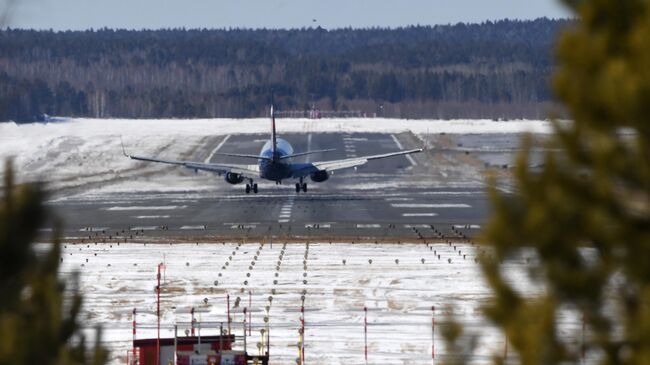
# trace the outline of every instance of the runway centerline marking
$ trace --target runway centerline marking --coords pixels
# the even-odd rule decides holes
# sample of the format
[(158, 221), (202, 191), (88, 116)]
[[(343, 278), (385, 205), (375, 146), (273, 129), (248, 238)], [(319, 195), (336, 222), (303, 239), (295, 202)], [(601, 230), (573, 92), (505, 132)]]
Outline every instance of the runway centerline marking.
[[(307, 139), (307, 151), (311, 151), (312, 147), (312, 135), (313, 134), (309, 133)], [(305, 158), (305, 162), (308, 162), (309, 160), (309, 155), (306, 155)]]
[(467, 204), (434, 204), (400, 203), (392, 203), (391, 206), (397, 208), (471, 208), (471, 206)]
[(230, 135), (227, 135), (211, 152), (205, 160), (204, 162), (206, 163), (210, 163), (210, 161), (221, 147), (225, 144), (230, 137)]
[(172, 216), (168, 215), (140, 215), (138, 216), (133, 216), (133, 218), (138, 219), (156, 219), (165, 218), (169, 218)]
[[(403, 146), (402, 145), (394, 134), (391, 134), (392, 139), (393, 139), (397, 146), (399, 150), (403, 150)], [(416, 166), (417, 164), (415, 160), (409, 155), (405, 155), (405, 156), (411, 164), (412, 166)]]
[(289, 196), (288, 199), (283, 205), (280, 210), (280, 214), (278, 217), (278, 222), (281, 223), (285, 223), (289, 222), (289, 218), (291, 217), (293, 205), (294, 205), (295, 196)]

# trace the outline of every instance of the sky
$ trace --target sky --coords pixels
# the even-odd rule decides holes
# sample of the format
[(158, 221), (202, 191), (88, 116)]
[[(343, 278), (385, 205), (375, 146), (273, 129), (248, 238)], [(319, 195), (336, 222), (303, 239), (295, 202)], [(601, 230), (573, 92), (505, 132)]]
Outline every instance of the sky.
[(459, 22), (478, 22), (508, 18), (513, 19), (532, 19), (540, 17), (559, 18), (571, 15), (558, 0), (253, 0), (0, 0), (1, 7), (6, 8), (6, 4), (13, 3), (8, 26), (19, 28), (53, 29), (58, 30), (100, 28), (152, 29), (181, 27), (190, 28), (296, 28), (314, 26), (321, 26), (327, 29), (346, 27), (350, 26), (356, 28), (376, 26), (389, 27), (416, 25), (452, 24)]

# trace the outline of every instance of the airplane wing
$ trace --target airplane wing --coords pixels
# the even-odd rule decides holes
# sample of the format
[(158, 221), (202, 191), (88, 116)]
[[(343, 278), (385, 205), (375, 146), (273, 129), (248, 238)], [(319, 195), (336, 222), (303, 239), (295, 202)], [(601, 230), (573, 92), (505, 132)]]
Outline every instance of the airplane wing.
[(125, 156), (135, 160), (176, 165), (182, 166), (196, 171), (200, 170), (203, 171), (207, 171), (219, 174), (234, 173), (250, 178), (259, 178), (259, 165), (220, 164), (186, 161), (167, 160), (147, 157), (135, 156), (124, 153)]
[(327, 161), (309, 163), (307, 164), (301, 164), (297, 165), (298, 168), (293, 173), (293, 177), (298, 178), (307, 176), (318, 171), (327, 171), (329, 172), (344, 169), (356, 167), (366, 164), (368, 161), (409, 154), (422, 152), (422, 149), (414, 149), (412, 150), (401, 151), (383, 154), (357, 157), (347, 159)]

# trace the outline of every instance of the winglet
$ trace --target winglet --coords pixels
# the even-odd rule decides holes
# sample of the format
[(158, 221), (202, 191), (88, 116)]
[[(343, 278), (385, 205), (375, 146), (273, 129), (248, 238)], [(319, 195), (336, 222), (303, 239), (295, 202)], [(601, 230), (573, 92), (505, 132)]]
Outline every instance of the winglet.
[(131, 156), (126, 153), (122, 138), (122, 136), (120, 136), (120, 141), (123, 155), (126, 157), (130, 158)]

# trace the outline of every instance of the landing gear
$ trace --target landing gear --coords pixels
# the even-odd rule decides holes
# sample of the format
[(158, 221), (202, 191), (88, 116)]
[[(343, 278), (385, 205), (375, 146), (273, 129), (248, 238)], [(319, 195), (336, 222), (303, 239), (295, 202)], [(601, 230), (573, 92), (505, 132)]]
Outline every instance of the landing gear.
[(256, 194), (258, 193), (258, 185), (251, 180), (249, 184), (246, 184), (245, 190), (246, 194), (249, 194), (251, 191)]
[(302, 178), (301, 178), (299, 183), (296, 183), (295, 185), (296, 193), (299, 193), (301, 190), (306, 193), (307, 191), (307, 183), (304, 183)]

